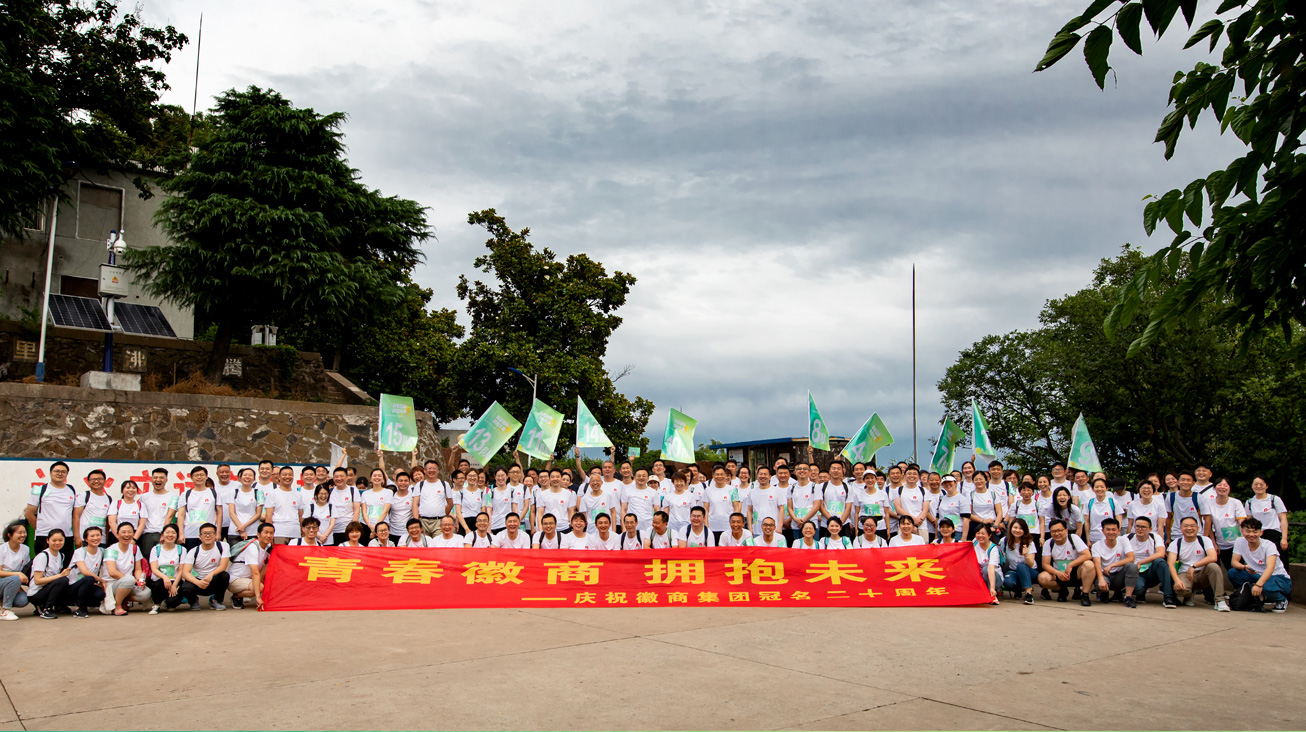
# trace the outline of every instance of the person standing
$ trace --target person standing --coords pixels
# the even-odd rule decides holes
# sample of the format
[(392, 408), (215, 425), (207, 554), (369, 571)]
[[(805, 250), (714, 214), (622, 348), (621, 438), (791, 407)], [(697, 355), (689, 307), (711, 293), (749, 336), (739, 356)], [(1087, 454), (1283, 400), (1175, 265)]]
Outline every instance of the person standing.
[(356, 487), (349, 483), (347, 471), (343, 468), (336, 468), (332, 474), (332, 482), (328, 501), (334, 521), (331, 538), (331, 543), (335, 545), (341, 545), (347, 542), (346, 530), (351, 523), (359, 521), (360, 509)]
[(184, 491), (178, 500), (177, 507), (178, 521), (182, 528), (184, 543), (188, 550), (199, 545), (199, 528), (206, 523), (212, 523), (218, 526), (223, 526), (222, 507), (215, 488), (210, 485), (206, 469), (201, 466), (196, 466), (191, 470), (190, 477), (194, 487)]
[[(172, 523), (176, 514), (178, 494), (168, 488), (167, 483), (169, 475), (165, 468), (157, 467), (151, 471), (151, 491), (137, 498), (145, 513), (143, 526), (138, 526), (144, 530), (138, 541), (143, 555), (148, 555), (158, 542), (164, 526)], [(123, 520), (120, 515), (117, 520)]]
[(1262, 526), (1261, 540), (1274, 544), (1281, 555), (1289, 548), (1287, 509), (1280, 497), (1268, 493), (1268, 483), (1265, 476), (1257, 474), (1252, 480), (1253, 496), (1247, 501), (1246, 510), (1249, 516), (1257, 519)]
[[(58, 529), (66, 535), (72, 531), (72, 518), (77, 495), (75, 489), (66, 483), (69, 472), (69, 466), (62, 461), (57, 461), (49, 467), (49, 482), (32, 489), (25, 511), (25, 515), (29, 528), (35, 536), (33, 549), (38, 553), (46, 548), (48, 534), (53, 529)], [(74, 550), (70, 542), (64, 546), (64, 561), (68, 560)]]
[(434, 460), (428, 460), (424, 462), (423, 478), (413, 489), (417, 497), (418, 512), (417, 516), (420, 520), (423, 533), (428, 537), (433, 538), (441, 533), (440, 526), (442, 517), (453, 514), (454, 493), (446, 482), (440, 478), (440, 464)]
[[(274, 525), (275, 544), (286, 544), (298, 537), (304, 507), (301, 502), (301, 495), (294, 487), (294, 470), (289, 466), (284, 466), (279, 469), (277, 487), (264, 496), (265, 507), (262, 521)], [(225, 573), (225, 567), (221, 571)]]
[[(91, 526), (106, 528), (113, 500), (104, 489), (106, 478), (104, 471), (95, 468), (86, 475), (88, 490), (78, 495), (75, 501), (72, 519), (72, 532), (74, 536), (79, 536), (83, 528)], [(139, 520), (132, 520), (132, 525), (139, 525)], [(113, 530), (116, 537), (116, 525)]]
[(1215, 483), (1213, 491), (1205, 503), (1205, 535), (1214, 541), (1219, 551), (1221, 567), (1227, 571), (1231, 566), (1232, 548), (1237, 539), (1241, 537), (1240, 523), (1248, 517), (1242, 501), (1230, 496), (1231, 487), (1228, 481), (1222, 478)]

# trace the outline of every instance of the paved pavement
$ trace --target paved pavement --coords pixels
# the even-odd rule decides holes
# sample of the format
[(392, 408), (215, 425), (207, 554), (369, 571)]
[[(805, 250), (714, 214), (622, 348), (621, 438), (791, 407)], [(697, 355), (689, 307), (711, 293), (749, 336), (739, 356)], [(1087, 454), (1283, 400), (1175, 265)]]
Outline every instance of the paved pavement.
[(1165, 611), (1156, 601), (1138, 608), (1041, 602), (1032, 607), (903, 609), (783, 608), (644, 608), (272, 613), (228, 610), (42, 621), (22, 611), (20, 622), (0, 624), (0, 730), (19, 729), (979, 729), (1300, 729), (1304, 718), (1300, 690), (1306, 687), (1306, 611), (1295, 605), (1285, 614), (1217, 613), (1205, 606)]

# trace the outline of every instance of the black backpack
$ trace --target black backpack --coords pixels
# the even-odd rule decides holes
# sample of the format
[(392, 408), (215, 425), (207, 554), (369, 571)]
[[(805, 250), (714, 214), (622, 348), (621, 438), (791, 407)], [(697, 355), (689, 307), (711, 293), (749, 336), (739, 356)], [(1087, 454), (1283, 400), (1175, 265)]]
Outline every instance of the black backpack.
[(1263, 597), (1257, 597), (1252, 594), (1252, 583), (1243, 583), (1237, 590), (1228, 597), (1228, 607), (1233, 611), (1263, 612), (1264, 601)]

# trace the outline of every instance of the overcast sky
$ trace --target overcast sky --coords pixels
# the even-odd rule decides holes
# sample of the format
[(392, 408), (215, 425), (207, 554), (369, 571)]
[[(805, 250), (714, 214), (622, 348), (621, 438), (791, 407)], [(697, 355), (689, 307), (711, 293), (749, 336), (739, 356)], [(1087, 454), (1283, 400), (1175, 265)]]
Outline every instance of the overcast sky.
[(190, 106), (195, 68), (194, 30), (205, 13), (199, 106), (229, 87), (265, 86), (319, 112), (344, 111), (350, 162), (368, 185), (427, 205), (435, 234), (416, 280), (436, 291), (432, 306), (461, 309), (453, 287), (483, 248), (485, 232), (466, 225), (467, 212), (491, 207), (560, 255), (581, 252), (638, 277), (607, 355), (611, 371), (634, 365), (619, 387), (658, 404), (647, 430), (657, 448), (670, 406), (699, 419), (697, 438), (730, 441), (804, 435), (809, 388), (835, 434), (850, 435), (876, 410), (898, 440), (881, 457), (902, 458), (912, 451), (910, 267), (917, 265), (919, 451), (926, 456), (942, 415), (935, 384), (962, 349), (985, 334), (1034, 327), (1043, 302), (1086, 286), (1097, 263), (1129, 240), (1154, 250), (1141, 228), (1142, 195), (1167, 191), (1228, 162), (1238, 149), (1205, 119), (1169, 163), (1151, 140), (1163, 115), (1170, 76), (1201, 58), (1177, 37), (1155, 45), (1144, 31), (1144, 58), (1115, 43), (1118, 74), (1098, 91), (1078, 50), (1047, 72), (1031, 74), (1052, 35), (1087, 2), (1008, 1), (824, 2), (358, 2), (145, 1), (147, 19), (174, 24), (193, 40), (168, 68), (173, 89), (165, 101)]

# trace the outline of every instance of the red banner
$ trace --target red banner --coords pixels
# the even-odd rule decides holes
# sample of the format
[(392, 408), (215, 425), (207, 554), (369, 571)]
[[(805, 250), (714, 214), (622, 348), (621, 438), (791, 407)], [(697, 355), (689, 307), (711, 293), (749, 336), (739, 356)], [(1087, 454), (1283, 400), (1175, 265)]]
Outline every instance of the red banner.
[(749, 548), (607, 551), (456, 549), (397, 549), (277, 546), (271, 554), (264, 593), (266, 611), (463, 608), (697, 606), (944, 606), (988, 603), (990, 597), (969, 542), (954, 545), (835, 551)]

